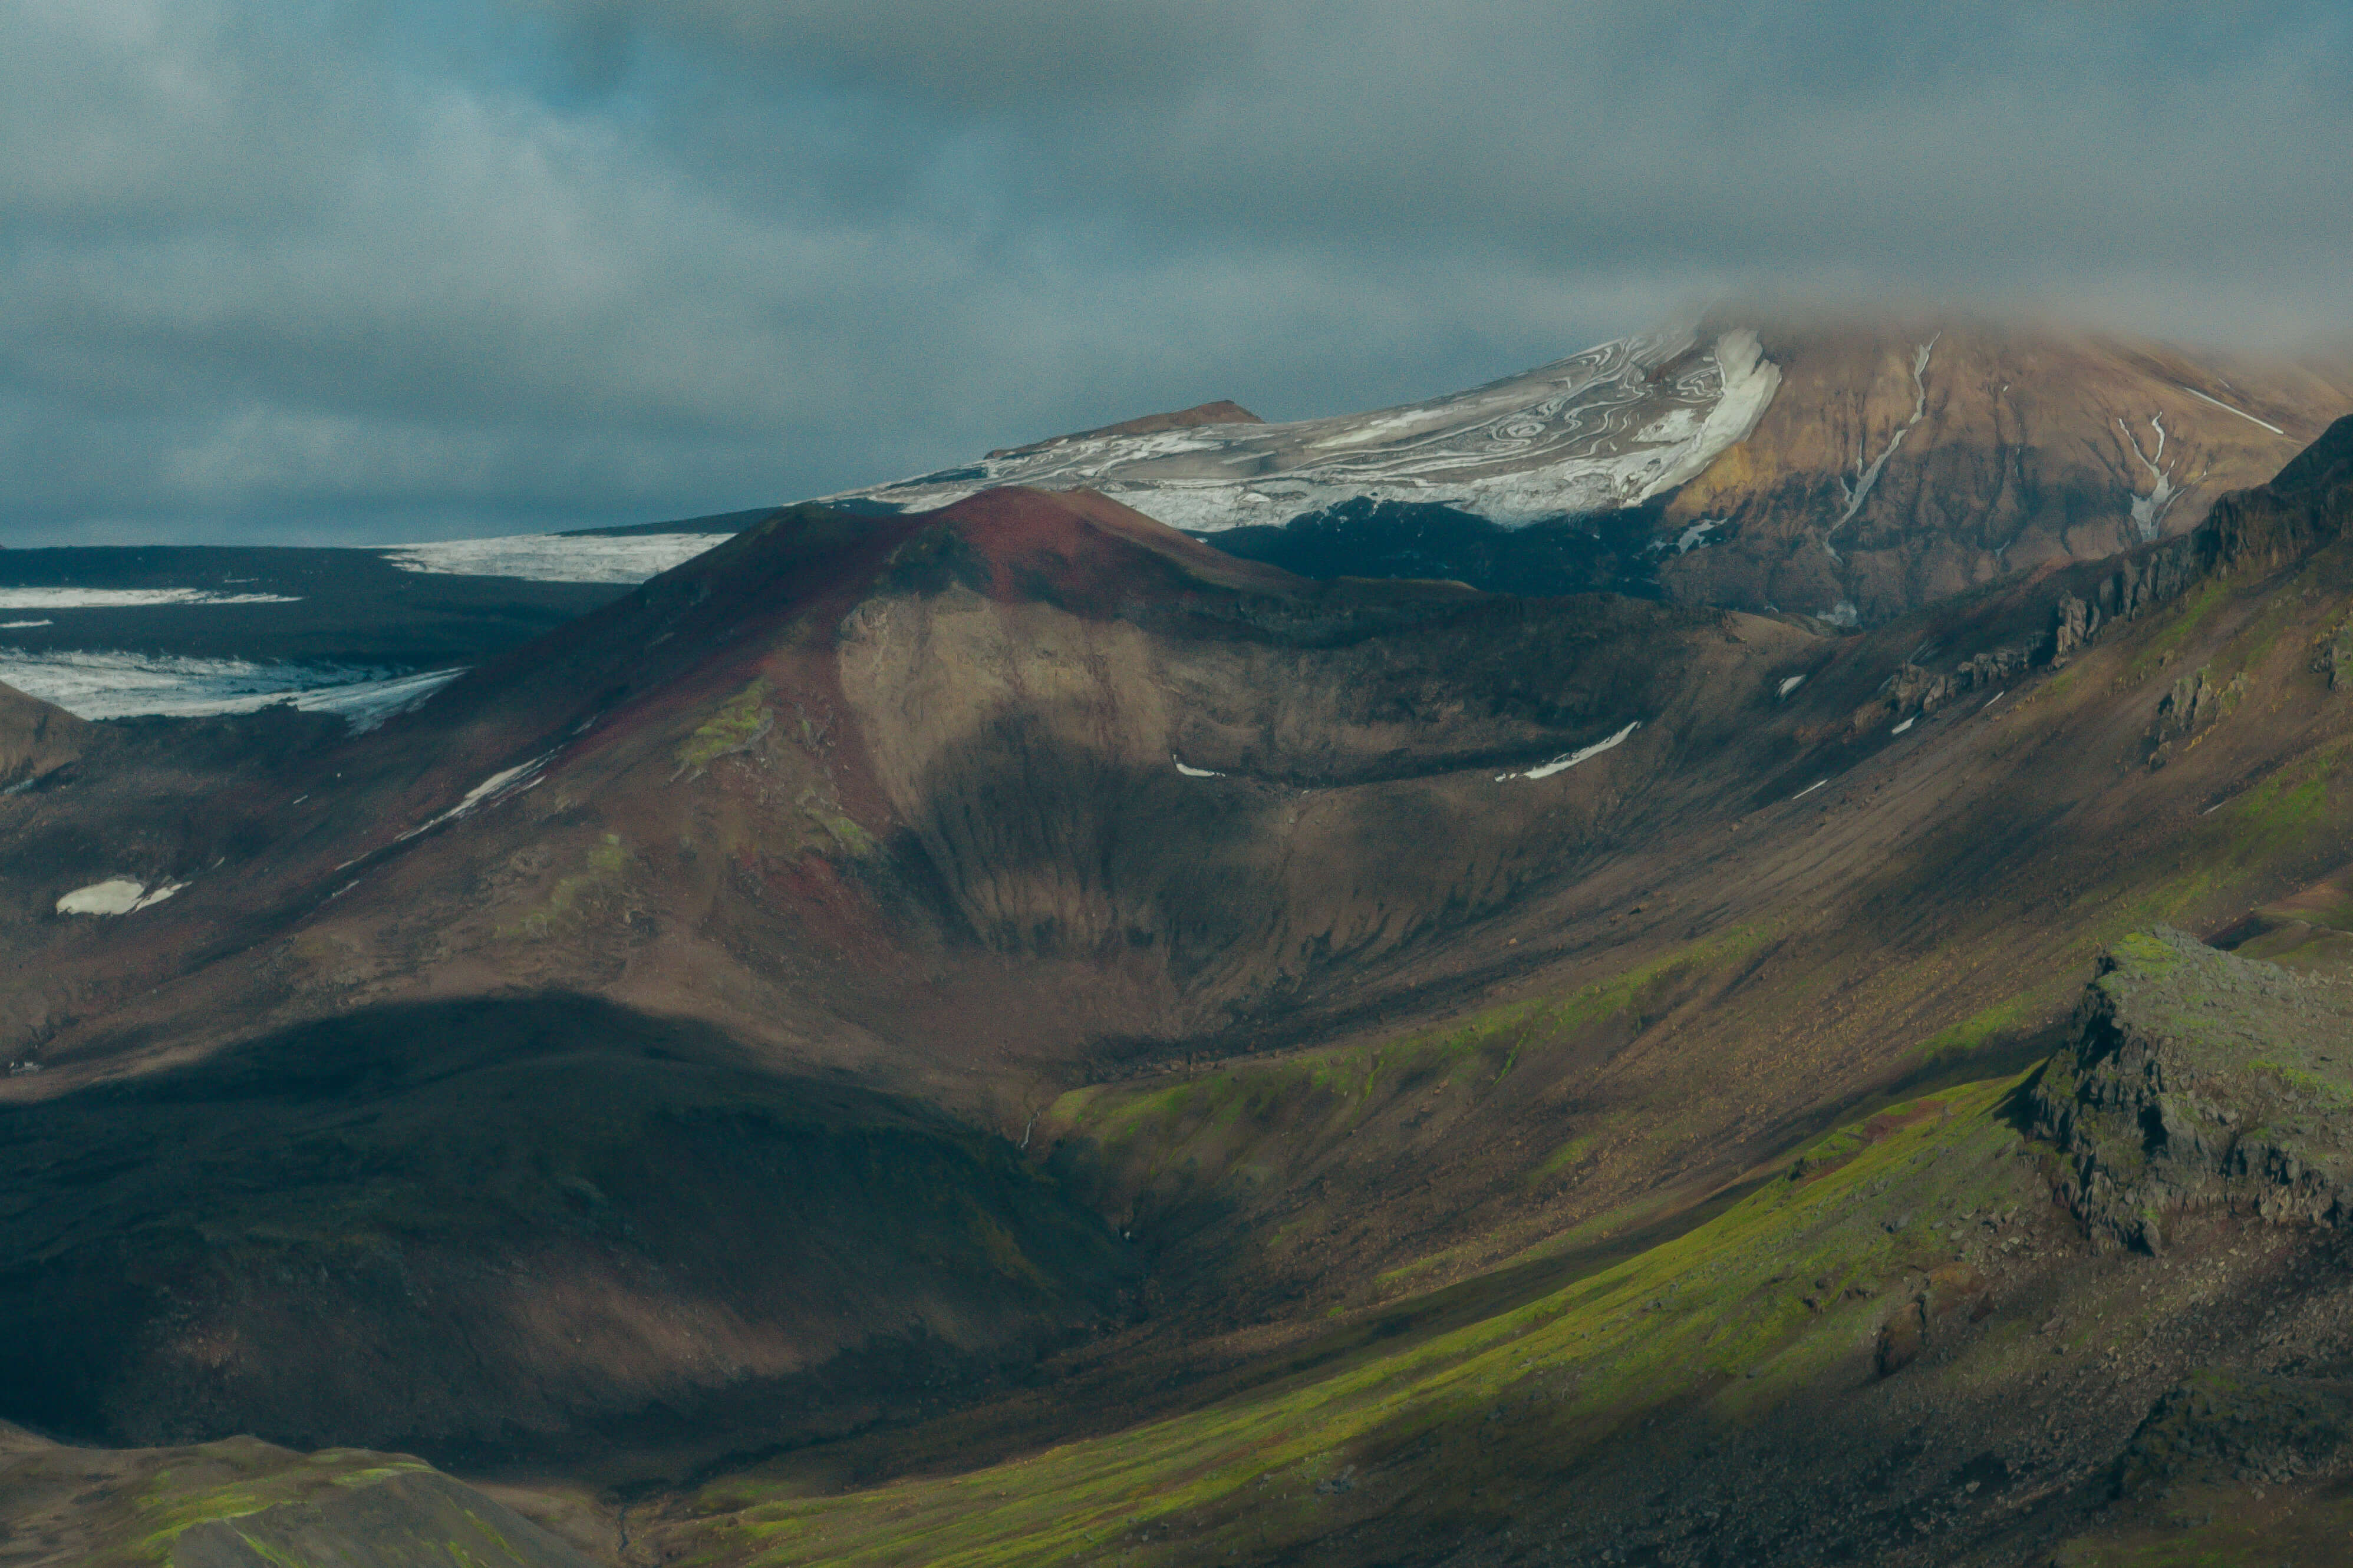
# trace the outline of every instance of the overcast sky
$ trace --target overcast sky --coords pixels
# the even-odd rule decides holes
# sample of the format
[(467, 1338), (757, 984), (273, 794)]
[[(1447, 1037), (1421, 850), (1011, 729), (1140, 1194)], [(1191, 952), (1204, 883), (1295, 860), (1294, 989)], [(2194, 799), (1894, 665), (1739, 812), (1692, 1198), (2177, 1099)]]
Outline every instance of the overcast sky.
[(0, 542), (384, 542), (651, 520), (791, 500), (955, 462), (989, 447), (1222, 396), (1278, 419), (1373, 407), (1491, 380), (1725, 295), (1769, 290), (1832, 301), (1941, 297), (2243, 346), (2343, 344), (2353, 322), (2353, 5), (2089, 3), (1902, 7), (1831, 0), (1606, 5), (1444, 0), (0, 0)]

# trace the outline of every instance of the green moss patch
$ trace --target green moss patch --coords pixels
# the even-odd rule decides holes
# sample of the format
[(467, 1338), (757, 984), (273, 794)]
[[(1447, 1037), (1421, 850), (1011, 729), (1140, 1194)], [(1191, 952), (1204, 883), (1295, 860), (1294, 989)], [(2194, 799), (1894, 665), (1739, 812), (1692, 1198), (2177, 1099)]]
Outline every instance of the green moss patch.
[(775, 716), (769, 706), (770, 684), (763, 676), (729, 699), (679, 747), (675, 754), (681, 772), (702, 772), (723, 757), (749, 750), (774, 727)]
[[(1734, 1421), (1854, 1360), (1883, 1311), (1883, 1287), (1954, 1265), (1935, 1234), (1947, 1217), (2017, 1202), (2031, 1184), (2024, 1147), (2003, 1110), (2021, 1079), (2002, 1079), (1894, 1109), (1852, 1131), (1855, 1150), (1813, 1181), (1771, 1183), (1707, 1225), (1520, 1307), (1392, 1352), (1358, 1359), (1321, 1378), (1244, 1394), (1205, 1409), (960, 1476), (917, 1479), (835, 1499), (770, 1496), (755, 1475), (712, 1483), (696, 1500), (706, 1515), (698, 1559), (713, 1563), (1012, 1564), (1099, 1561), (1115, 1552), (1133, 1563), (1278, 1558), (1334, 1530), (1380, 1516), (1395, 1524), (1477, 1512), (1474, 1493), (1503, 1496), (1663, 1405), (1704, 1400)], [(1378, 1466), (1382, 1486), (1357, 1489), (1348, 1478)]]

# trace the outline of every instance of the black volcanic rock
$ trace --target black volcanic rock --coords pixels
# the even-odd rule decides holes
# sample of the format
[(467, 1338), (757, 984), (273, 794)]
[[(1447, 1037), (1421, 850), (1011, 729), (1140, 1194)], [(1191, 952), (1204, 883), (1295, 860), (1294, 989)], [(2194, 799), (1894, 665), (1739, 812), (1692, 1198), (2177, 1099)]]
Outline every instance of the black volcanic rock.
[(2048, 1065), (2031, 1093), (2033, 1131), (2057, 1144), (2073, 1161), (2063, 1194), (2095, 1233), (2156, 1251), (2168, 1224), (2186, 1210), (2220, 1208), (2269, 1220), (2302, 1219), (2336, 1226), (2353, 1221), (2353, 1002), (2330, 983), (2219, 951), (2177, 931), (2162, 928), (2116, 943), (2075, 1014), (2073, 1047)]
[(1456, 581), (1485, 592), (1545, 597), (1608, 590), (1640, 597), (1658, 598), (1657, 563), (1674, 549), (1656, 533), (1662, 509), (1656, 505), (1507, 528), (1452, 506), (1358, 499), (1293, 519), (1282, 527), (1244, 527), (1200, 536), (1220, 551), (1314, 578), (1398, 578)]

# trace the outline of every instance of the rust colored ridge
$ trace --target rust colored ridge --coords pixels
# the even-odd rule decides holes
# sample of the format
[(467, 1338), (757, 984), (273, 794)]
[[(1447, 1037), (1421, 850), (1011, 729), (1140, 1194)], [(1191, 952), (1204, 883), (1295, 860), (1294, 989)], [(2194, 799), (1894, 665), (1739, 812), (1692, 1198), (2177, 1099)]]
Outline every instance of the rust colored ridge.
[(1214, 588), (1239, 592), (1292, 594), (1311, 589), (1310, 582), (1274, 566), (1230, 556), (1093, 490), (1047, 491), (1020, 486), (987, 490), (908, 521), (923, 528), (902, 554), (913, 553), (932, 530), (952, 530), (965, 566), (985, 569), (987, 581), (970, 584), (999, 600), (1050, 597), (1073, 610)]
[[(960, 585), (998, 603), (1043, 602), (1094, 620), (1131, 604), (1172, 605), (1206, 594), (1293, 595), (1314, 586), (1275, 568), (1232, 558), (1093, 492), (983, 491), (938, 512), (873, 518), (814, 504), (789, 508), (584, 617), (453, 682), (431, 704), (326, 753), (282, 781), (285, 799), (315, 793), (332, 775), (341, 797), (368, 796), (367, 828), (332, 850), (333, 863), (405, 845), (409, 829), (458, 805), (485, 780), (522, 768), (552, 779), (673, 727), (679, 714), (715, 708), (760, 677), (787, 684), (821, 708), (844, 707), (826, 634), (875, 594), (930, 595)], [(888, 820), (888, 808), (868, 799), (862, 769), (843, 770), (844, 801), (864, 802), (873, 821)]]
[(1216, 400), (1176, 411), (1149, 415), (1094, 428), (1050, 437), (1026, 445), (993, 450), (986, 454), (989, 460), (1035, 453), (1063, 443), (1103, 437), (1150, 434), (1163, 431), (1214, 425), (1264, 424), (1263, 419), (1231, 400)]

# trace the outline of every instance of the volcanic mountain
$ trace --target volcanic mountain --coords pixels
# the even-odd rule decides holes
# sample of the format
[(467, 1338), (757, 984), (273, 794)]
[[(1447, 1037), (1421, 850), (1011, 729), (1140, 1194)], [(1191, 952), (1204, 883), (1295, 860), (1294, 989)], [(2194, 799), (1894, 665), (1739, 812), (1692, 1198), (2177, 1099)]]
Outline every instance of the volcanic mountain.
[(2064, 561), (2093, 559), (2194, 527), (2218, 495), (2263, 479), (2353, 403), (2353, 366), (2247, 362), (2155, 343), (1957, 318), (1851, 324), (1779, 321), (1763, 314), (1626, 338), (1460, 395), (1369, 414), (1280, 424), (1208, 418), (1222, 404), (992, 453), (982, 463), (847, 493), (860, 501), (933, 507), (987, 486), (1090, 487), (1235, 552), (1319, 575), (1430, 576), (1527, 594), (1607, 588), (1762, 611), (1776, 605), (1845, 624), (1881, 621), (1951, 594)]
[[(1214, 402), (994, 451), (977, 464), (832, 497), (836, 507), (872, 515), (937, 507), (990, 487), (1093, 488), (1237, 554), (1313, 577), (1430, 578), (1528, 595), (1597, 591), (1872, 625), (1949, 595), (2187, 531), (2223, 491), (2260, 481), (2353, 401), (2353, 367), (2243, 360), (2050, 329), (1947, 318), (1828, 325), (1749, 312), (1624, 340), (1456, 395), (1361, 416), (1270, 424), (1232, 402)], [(771, 516), (770, 508), (619, 528), (366, 549), (83, 548), (0, 552), (0, 679), (86, 718), (244, 711), (286, 700), (368, 726), (466, 668), (618, 596), (636, 583)]]
[[(2276, 473), (2119, 554), (2062, 558), (1845, 634), (1812, 616), (1600, 595), (1518, 598), (1443, 582), (1315, 580), (1231, 555), (1088, 489), (995, 489), (897, 516), (789, 508), (358, 735), (325, 714), (64, 724), (26, 702), (6, 732), (33, 734), (2, 797), (5, 1084), (0, 1419), (108, 1451), (80, 1514), (56, 1501), (73, 1450), (13, 1438), (0, 1466), (46, 1533), (0, 1538), (22, 1561), (269, 1562), (301, 1530), (417, 1542), (466, 1510), (453, 1469), (542, 1529), (512, 1561), (2003, 1561), (2122, 1550), (2194, 1505), (2271, 1549), (2341, 1508), (2324, 1478), (2353, 1438), (2339, 1194), (2353, 1049), (2337, 964), (2353, 835), (2339, 666), (2353, 632), (2353, 421)], [(1767, 431), (1780, 395), (1684, 490)], [(1852, 524), (1806, 546), (1862, 557)], [(1783, 481), (1757, 470), (1759, 531)]]

